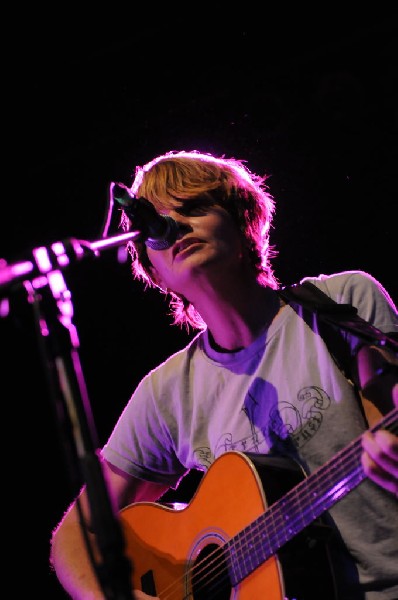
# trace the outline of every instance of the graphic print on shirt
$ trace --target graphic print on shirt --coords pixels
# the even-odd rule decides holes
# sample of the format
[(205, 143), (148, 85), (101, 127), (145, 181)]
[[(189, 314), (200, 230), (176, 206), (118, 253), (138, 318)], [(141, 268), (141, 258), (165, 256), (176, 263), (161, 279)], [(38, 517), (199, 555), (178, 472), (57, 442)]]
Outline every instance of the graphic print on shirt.
[(301, 448), (313, 437), (320, 428), (323, 418), (323, 412), (330, 406), (331, 402), (329, 395), (318, 386), (309, 386), (300, 390), (297, 395), (297, 403), (294, 405), (289, 402), (281, 402), (270, 414), (270, 426), (269, 433), (270, 437), (275, 443), (275, 437), (280, 440), (285, 440), (289, 438), (296, 448)]
[(199, 447), (201, 448), (197, 448), (194, 452), (195, 458), (198, 466), (203, 466), (206, 470), (214, 461), (214, 454), (212, 453), (210, 448), (206, 447)]
[(246, 395), (244, 403), (240, 413), (249, 424), (250, 429), (243, 437), (234, 437), (232, 432), (221, 433), (213, 450), (207, 447), (196, 448), (195, 454), (198, 464), (207, 469), (215, 458), (228, 451), (252, 452), (265, 454), (271, 451), (284, 454), (291, 453), (293, 447), (298, 449), (304, 446), (316, 433), (322, 424), (324, 411), (328, 409), (331, 403), (329, 395), (319, 386), (307, 386), (299, 390), (295, 402), (283, 400), (279, 402), (276, 390), (272, 385), (258, 377), (252, 384)]
[[(270, 407), (277, 405), (277, 396), (275, 388), (268, 382), (260, 378), (255, 378), (247, 392), (243, 406), (240, 410), (240, 415), (244, 415), (244, 422), (249, 422), (250, 430), (247, 435), (235, 439), (231, 433), (226, 433), (220, 436), (215, 447), (215, 456), (217, 457), (224, 452), (231, 451), (262, 453), (267, 453), (270, 447), (264, 433), (262, 424), (269, 422)], [(246, 431), (248, 426), (244, 425), (242, 430)]]

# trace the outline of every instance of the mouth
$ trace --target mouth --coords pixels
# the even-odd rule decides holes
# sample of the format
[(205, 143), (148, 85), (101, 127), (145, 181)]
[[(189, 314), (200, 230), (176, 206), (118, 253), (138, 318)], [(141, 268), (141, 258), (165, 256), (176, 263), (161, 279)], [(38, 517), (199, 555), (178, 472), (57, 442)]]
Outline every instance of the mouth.
[(202, 242), (203, 241), (198, 238), (183, 238), (176, 243), (173, 248), (173, 258), (182, 253), (194, 245), (202, 243)]

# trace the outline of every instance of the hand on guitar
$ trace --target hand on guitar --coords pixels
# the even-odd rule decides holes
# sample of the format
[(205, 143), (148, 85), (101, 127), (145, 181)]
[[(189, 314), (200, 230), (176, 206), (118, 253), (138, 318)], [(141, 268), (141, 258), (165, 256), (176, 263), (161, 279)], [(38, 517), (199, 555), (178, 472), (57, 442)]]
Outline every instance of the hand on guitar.
[[(384, 430), (379, 430), (374, 433), (366, 432), (363, 437), (363, 443), (362, 466), (367, 476), (380, 486), (393, 493), (398, 497), (398, 436)], [(395, 384), (392, 393), (394, 405), (398, 408), (398, 384)]]

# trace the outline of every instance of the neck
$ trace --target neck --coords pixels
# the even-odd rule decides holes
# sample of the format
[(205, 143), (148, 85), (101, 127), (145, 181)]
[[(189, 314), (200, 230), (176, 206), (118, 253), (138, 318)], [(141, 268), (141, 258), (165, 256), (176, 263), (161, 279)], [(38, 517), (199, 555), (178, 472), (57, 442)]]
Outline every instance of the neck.
[(198, 309), (200, 313), (207, 323), (211, 341), (216, 349), (220, 351), (232, 352), (247, 347), (260, 335), (265, 332), (281, 308), (280, 299), (276, 291), (268, 287), (263, 287), (255, 281), (255, 284), (240, 287), (239, 290), (229, 290), (229, 294), (214, 291), (214, 298), (207, 297), (207, 302)]

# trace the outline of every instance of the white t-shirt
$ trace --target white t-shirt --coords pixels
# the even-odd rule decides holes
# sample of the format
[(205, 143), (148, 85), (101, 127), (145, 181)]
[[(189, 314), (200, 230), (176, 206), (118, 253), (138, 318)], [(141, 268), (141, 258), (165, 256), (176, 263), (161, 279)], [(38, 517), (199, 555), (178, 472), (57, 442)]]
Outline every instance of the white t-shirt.
[[(302, 307), (292, 303), (281, 310), (267, 331), (246, 348), (235, 353), (219, 353), (210, 346), (207, 331), (201, 332), (183, 349), (173, 355), (143, 378), (126, 406), (101, 453), (108, 461), (127, 473), (142, 479), (177, 486), (181, 477), (193, 468), (205, 471), (222, 454), (231, 450), (245, 453), (285, 455), (295, 459), (308, 474), (327, 462), (365, 430), (366, 426), (353, 386), (343, 375), (332, 358), (324, 341), (319, 334), (316, 314), (306, 323)], [(393, 495), (366, 480), (330, 509), (330, 515), (337, 526), (345, 544), (356, 560), (362, 589), (367, 591), (366, 600), (398, 599), (398, 517), (397, 502)], [(317, 278), (305, 278), (337, 302), (355, 306), (360, 316), (385, 333), (398, 333), (397, 309), (385, 289), (369, 274), (359, 271), (347, 271)], [(359, 340), (350, 334), (344, 334), (354, 353)], [(390, 591), (378, 592), (375, 581), (383, 588)], [(354, 590), (344, 597), (355, 598)]]

